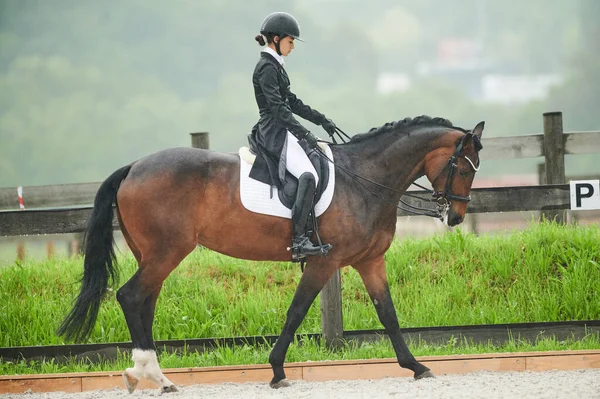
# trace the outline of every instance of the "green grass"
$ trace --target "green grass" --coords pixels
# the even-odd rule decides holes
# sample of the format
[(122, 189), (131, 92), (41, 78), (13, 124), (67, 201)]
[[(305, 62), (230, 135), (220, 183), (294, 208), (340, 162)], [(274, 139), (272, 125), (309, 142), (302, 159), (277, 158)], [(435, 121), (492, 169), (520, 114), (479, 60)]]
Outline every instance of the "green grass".
[[(386, 256), (390, 287), (402, 327), (487, 324), (523, 322), (600, 319), (600, 230), (598, 226), (579, 227), (545, 224), (531, 224), (527, 230), (498, 235), (475, 236), (459, 230), (425, 239), (406, 239), (394, 242)], [(166, 281), (158, 303), (155, 324), (155, 339), (171, 339), (279, 334), (286, 312), (300, 277), (299, 266), (291, 263), (251, 262), (234, 259), (206, 250), (197, 250), (184, 260)], [(82, 258), (74, 258), (6, 265), (0, 269), (0, 346), (50, 345), (65, 343), (53, 333), (70, 306), (79, 289), (78, 279), (82, 271)], [(346, 330), (382, 328), (359, 276), (352, 268), (342, 270), (344, 326)], [(98, 321), (89, 342), (111, 342), (128, 341), (129, 337), (121, 310), (112, 290), (103, 303)], [(318, 300), (297, 332), (302, 333), (321, 331)], [(132, 255), (122, 255), (119, 259), (123, 283), (137, 268)]]
[[(600, 319), (600, 227), (545, 224), (531, 224), (528, 229), (497, 235), (476, 236), (459, 230), (425, 239), (405, 239), (394, 242), (386, 256), (390, 287), (402, 327), (492, 324), (501, 323)], [(297, 263), (249, 262), (231, 258), (206, 250), (197, 250), (184, 260), (166, 281), (157, 306), (154, 334), (156, 340), (192, 338), (267, 335), (277, 335), (283, 325), (286, 312), (301, 274)], [(63, 340), (54, 333), (79, 290), (78, 279), (82, 271), (82, 258), (4, 264), (0, 269), (0, 347), (63, 344)], [(514, 340), (501, 347), (453, 341), (441, 346), (432, 346), (425, 342), (411, 342), (411, 349), (416, 356), (468, 353), (600, 348), (598, 334), (586, 336), (585, 340), (560, 342), (545, 338), (533, 343)], [(204, 353), (166, 354), (161, 356), (161, 367), (181, 367), (267, 363), (269, 346), (222, 348)], [(358, 274), (351, 267), (342, 270), (344, 329), (349, 330), (382, 328)], [(318, 342), (310, 341), (290, 346), (287, 361), (326, 360), (395, 357), (388, 341), (379, 342), (360, 345), (349, 343), (341, 351), (330, 351)], [(120, 370), (130, 366), (130, 359), (123, 354), (116, 362), (69, 362), (65, 364), (53, 362), (0, 362), (0, 374), (108, 370)], [(113, 290), (103, 302), (98, 320), (89, 342), (119, 342), (131, 340)], [(312, 333), (321, 331), (318, 298), (297, 333)], [(121, 282), (134, 273), (137, 267), (132, 255), (120, 255)]]
[[(498, 235), (475, 236), (458, 230), (426, 239), (406, 239), (394, 242), (386, 256), (389, 282), (401, 327), (490, 324), (524, 322), (600, 319), (600, 230), (598, 226), (581, 227), (546, 224), (531, 224), (527, 230)], [(157, 305), (154, 334), (156, 340), (193, 338), (267, 335), (277, 335), (283, 325), (286, 312), (301, 274), (297, 263), (249, 262), (227, 257), (207, 250), (197, 250), (185, 259), (166, 281)], [(79, 289), (78, 279), (82, 271), (82, 258), (74, 258), (6, 265), (0, 269), (0, 347), (63, 344), (63, 339), (55, 335), (56, 328), (69, 309)], [(342, 272), (344, 329), (349, 330), (382, 328), (359, 275), (352, 268), (344, 268)], [(103, 302), (98, 321), (88, 342), (118, 342), (131, 340), (113, 290)], [(321, 332), (318, 298), (300, 327), (299, 333)], [(125, 282), (138, 267), (130, 254), (120, 257), (121, 281)]]

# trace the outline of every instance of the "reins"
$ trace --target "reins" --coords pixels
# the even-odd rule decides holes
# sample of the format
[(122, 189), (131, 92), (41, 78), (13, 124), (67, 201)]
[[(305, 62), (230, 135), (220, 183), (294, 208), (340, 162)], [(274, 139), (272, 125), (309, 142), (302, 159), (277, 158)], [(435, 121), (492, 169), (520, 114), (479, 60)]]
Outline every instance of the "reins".
[[(422, 201), (426, 201), (431, 202), (432, 200), (425, 199), (416, 195), (408, 194), (404, 194), (400, 191), (376, 182), (353, 172), (349, 169), (335, 163), (327, 155), (323, 150), (317, 147), (315, 151), (330, 162), (338, 169), (349, 175), (354, 182), (382, 201), (392, 205), (401, 210), (405, 211), (414, 215), (434, 217), (443, 220), (444, 215), (442, 211), (439, 210), (423, 208), (412, 205), (404, 200), (400, 199), (400, 203), (408, 208), (406, 208), (382, 197), (381, 195), (365, 185), (361, 180), (392, 192), (394, 192), (416, 198)], [(433, 195), (433, 191), (420, 185), (413, 183)]]
[[(333, 163), (335, 167), (348, 175), (353, 181), (376, 197), (385, 202), (395, 206), (396, 208), (415, 215), (434, 217), (443, 220), (448, 211), (451, 200), (466, 202), (470, 202), (470, 197), (465, 197), (456, 195), (451, 192), (451, 185), (457, 166), (456, 161), (458, 157), (465, 158), (476, 172), (480, 169), (478, 164), (477, 168), (470, 159), (462, 154), (463, 144), (467, 135), (475, 136), (469, 131), (458, 144), (453, 154), (446, 165), (439, 173), (433, 181), (432, 184), (439, 178), (447, 167), (450, 167), (445, 187), (443, 192), (436, 192), (417, 183), (413, 182), (412, 184), (422, 189), (427, 193), (431, 194), (431, 199), (427, 200), (417, 195), (409, 194), (379, 183), (358, 174), (338, 164), (333, 162), (321, 148), (317, 147), (314, 149), (320, 156), (325, 158), (329, 162)], [(399, 205), (382, 197), (382, 196), (365, 185), (361, 180), (369, 183), (386, 190), (427, 202), (436, 202), (438, 208), (434, 209), (423, 208), (415, 206), (401, 199)], [(336, 133), (343, 144), (348, 142), (344, 138), (351, 139), (341, 128), (336, 127), (334, 134), (330, 136), (334, 143), (330, 143), (322, 140), (318, 140), (330, 144), (338, 144), (335, 135)]]

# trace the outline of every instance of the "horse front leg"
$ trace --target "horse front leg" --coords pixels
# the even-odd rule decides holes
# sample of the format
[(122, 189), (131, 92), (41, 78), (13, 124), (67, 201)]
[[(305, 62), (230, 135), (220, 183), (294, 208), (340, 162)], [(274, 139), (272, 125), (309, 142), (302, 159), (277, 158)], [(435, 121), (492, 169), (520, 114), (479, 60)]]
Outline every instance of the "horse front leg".
[(414, 374), (415, 379), (434, 377), (433, 373), (425, 366), (417, 361), (411, 353), (402, 336), (394, 306), (392, 300), (387, 279), (385, 268), (385, 261), (383, 256), (360, 264), (353, 265), (360, 275), (363, 281), (377, 312), (379, 319), (383, 325), (391, 341), (397, 357), (400, 366), (412, 370)]
[(287, 382), (283, 366), (286, 354), (290, 344), (293, 340), (296, 331), (305, 317), (309, 309), (315, 298), (332, 275), (336, 268), (335, 266), (310, 262), (305, 269), (297, 288), (292, 301), (288, 309), (285, 324), (273, 348), (269, 357), (269, 362), (272, 367), (274, 375), (269, 385), (275, 389), (289, 386), (289, 382)]

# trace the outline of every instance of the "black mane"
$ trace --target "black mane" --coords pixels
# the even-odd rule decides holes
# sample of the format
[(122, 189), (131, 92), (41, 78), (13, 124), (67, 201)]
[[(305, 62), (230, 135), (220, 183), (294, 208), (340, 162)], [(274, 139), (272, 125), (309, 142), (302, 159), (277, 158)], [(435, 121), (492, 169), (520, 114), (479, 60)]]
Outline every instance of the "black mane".
[(380, 134), (390, 132), (390, 131), (401, 130), (405, 131), (408, 127), (429, 126), (437, 126), (451, 128), (465, 132), (467, 132), (464, 129), (454, 126), (452, 122), (447, 119), (439, 117), (432, 117), (425, 115), (424, 115), (413, 118), (408, 117), (398, 121), (393, 122), (389, 122), (380, 127), (371, 129), (366, 133), (359, 134), (355, 135), (351, 138), (350, 143), (362, 141)]

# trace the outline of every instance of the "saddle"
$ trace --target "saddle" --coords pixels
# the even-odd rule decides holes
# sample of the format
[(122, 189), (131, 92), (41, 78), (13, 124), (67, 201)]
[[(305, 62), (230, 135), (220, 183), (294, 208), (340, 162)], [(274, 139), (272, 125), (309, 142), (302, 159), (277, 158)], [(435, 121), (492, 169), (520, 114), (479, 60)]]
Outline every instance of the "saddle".
[[(309, 151), (308, 157), (316, 171), (319, 179), (316, 189), (314, 203), (318, 203), (329, 182), (329, 161), (323, 156), (315, 151)], [(282, 189), (277, 190), (280, 201), (287, 209), (292, 209), (296, 196), (298, 185), (298, 179), (286, 170), (285, 180)], [(257, 145), (251, 134), (248, 135), (249, 151), (243, 156), (248, 163), (253, 164), (256, 157), (256, 150)]]

